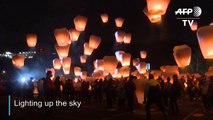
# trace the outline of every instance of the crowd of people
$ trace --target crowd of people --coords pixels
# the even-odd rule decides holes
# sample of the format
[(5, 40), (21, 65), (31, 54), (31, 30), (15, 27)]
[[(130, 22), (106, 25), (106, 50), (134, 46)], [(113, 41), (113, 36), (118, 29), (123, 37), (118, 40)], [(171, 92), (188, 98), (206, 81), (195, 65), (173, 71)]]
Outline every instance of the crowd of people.
[[(119, 110), (126, 110), (132, 113), (137, 105), (138, 105), (136, 97), (136, 85), (137, 77), (133, 76), (126, 78), (117, 79), (113, 79), (110, 75), (104, 78), (96, 79), (93, 82), (89, 81), (83, 80), (79, 78), (72, 79), (68, 79), (64, 81), (58, 76), (53, 80), (51, 79), (52, 75), (51, 71), (48, 71), (45, 78), (43, 78), (36, 82), (38, 93), (37, 99), (51, 101), (55, 99), (59, 99), (68, 101), (71, 100), (76, 100), (81, 101), (88, 104), (94, 101), (99, 104), (105, 104), (107, 108), (111, 108), (116, 106)], [(177, 115), (181, 112), (179, 108), (178, 103), (181, 99), (188, 97), (192, 101), (200, 100), (206, 109), (211, 110), (213, 105), (213, 77), (205, 77), (205, 76), (197, 78), (193, 76), (182, 77), (180, 78), (176, 75), (169, 77), (165, 80), (160, 77), (155, 80), (153, 75), (149, 73), (148, 79), (144, 80), (144, 85), (143, 89), (144, 95), (144, 102), (147, 120), (151, 119), (150, 107), (155, 103), (163, 114), (165, 119), (169, 118), (168, 117), (168, 109), (171, 109), (172, 115)], [(13, 94), (14, 96), (26, 98), (31, 99), (35, 99), (34, 91), (35, 83), (32, 82), (33, 78), (29, 80), (20, 87), (13, 87), (12, 82), (8, 82), (4, 85), (7, 90), (7, 94)]]

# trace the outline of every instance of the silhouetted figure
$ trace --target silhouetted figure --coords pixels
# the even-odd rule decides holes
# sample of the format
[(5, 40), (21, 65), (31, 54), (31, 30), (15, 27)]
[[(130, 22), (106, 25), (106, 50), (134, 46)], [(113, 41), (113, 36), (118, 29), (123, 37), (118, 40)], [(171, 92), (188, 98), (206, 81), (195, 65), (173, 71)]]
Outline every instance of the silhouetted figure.
[(149, 76), (149, 80), (147, 84), (148, 86), (146, 88), (145, 92), (147, 92), (146, 95), (147, 95), (146, 98), (147, 99), (146, 102), (145, 110), (146, 108), (147, 119), (145, 120), (151, 120), (151, 117), (150, 108), (153, 103), (157, 103), (156, 104), (159, 108), (162, 113), (163, 113), (164, 117), (165, 120), (169, 119), (168, 118), (167, 113), (166, 114), (165, 110), (162, 100), (162, 95), (160, 85), (158, 81), (154, 79), (153, 75), (151, 73)]
[(213, 76), (208, 77), (210, 78), (209, 81), (208, 89), (207, 94), (208, 104), (210, 111), (212, 109), (213, 105)]
[(38, 83), (38, 97), (39, 99), (43, 99), (44, 95), (44, 88), (43, 83), (44, 85), (45, 78), (43, 78), (39, 80)]
[(106, 95), (107, 107), (107, 108), (111, 108), (112, 106), (112, 99), (113, 95), (112, 97), (113, 93), (113, 79), (111, 78), (109, 78), (106, 83), (105, 91)]
[[(45, 77), (43, 85), (44, 89), (44, 93), (46, 98), (46, 101), (53, 101), (54, 99), (54, 88), (53, 83), (51, 79), (52, 75), (52, 72), (51, 71), (47, 71), (46, 75), (46, 79)], [(49, 108), (47, 106), (45, 116), (47, 116), (51, 115), (53, 111), (53, 107)]]
[(135, 83), (132, 81), (136, 79), (134, 76), (130, 76), (129, 80), (128, 80), (124, 86), (126, 95), (127, 97), (127, 101), (128, 103), (127, 108), (129, 112), (133, 112), (134, 106), (135, 91), (136, 89)]
[(60, 78), (61, 77), (57, 76), (54, 82), (54, 87), (55, 87), (54, 91), (55, 89), (55, 94), (57, 98), (60, 98), (61, 96), (60, 86), (62, 85), (62, 81), (61, 83)]
[(65, 84), (64, 87), (65, 98), (67, 101), (75, 99), (74, 98), (74, 90), (73, 81), (72, 83), (71, 79), (68, 79)]
[(164, 101), (165, 99), (164, 103), (166, 107), (168, 107), (169, 101), (169, 97), (171, 93), (171, 87), (172, 85), (170, 81), (171, 80), (170, 77), (167, 77), (167, 82), (165, 84), (165, 94), (164, 98), (165, 96)]
[(178, 80), (178, 79), (177, 75), (173, 75), (173, 83), (171, 87), (169, 99), (170, 99), (170, 105), (172, 109), (172, 113), (175, 114), (179, 114), (179, 108), (177, 102), (178, 99), (180, 99), (181, 93), (181, 86)]
[(89, 91), (88, 92), (89, 87), (89, 83), (85, 81), (83, 81), (81, 86), (82, 98), (85, 102), (88, 102), (88, 99), (89, 95), (88, 97)]
[(33, 99), (33, 95), (34, 93), (33, 92), (34, 88), (33, 77), (30, 77), (30, 80), (27, 81), (27, 98), (29, 99)]

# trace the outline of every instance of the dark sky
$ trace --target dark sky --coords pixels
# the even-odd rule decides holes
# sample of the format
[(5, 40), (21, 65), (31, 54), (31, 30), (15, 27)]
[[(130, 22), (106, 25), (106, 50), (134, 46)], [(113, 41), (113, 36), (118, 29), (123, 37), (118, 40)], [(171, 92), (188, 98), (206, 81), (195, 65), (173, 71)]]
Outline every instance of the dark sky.
[[(76, 15), (83, 15), (88, 18), (88, 22), (85, 33), (82, 34), (77, 44), (73, 45), (71, 51), (72, 57), (78, 56), (82, 54), (83, 42), (88, 40), (90, 34), (94, 34), (98, 35), (102, 38), (102, 42), (98, 49), (93, 54), (91, 58), (93, 60), (97, 58), (101, 58), (105, 55), (114, 55), (115, 50), (123, 50), (132, 53), (133, 58), (140, 57), (139, 52), (141, 50), (148, 50), (147, 62), (151, 62), (154, 67), (166, 64), (175, 64), (173, 56), (173, 48), (175, 45), (186, 44), (192, 47), (193, 51), (193, 54), (200, 54), (200, 52), (197, 40), (196, 33), (190, 30), (189, 26), (184, 27), (182, 22), (176, 19), (174, 12), (179, 8), (184, 7), (188, 8), (189, 7), (200, 6), (203, 12), (198, 22), (199, 26), (207, 25), (213, 21), (213, 0), (171, 0), (169, 7), (168, 7), (166, 15), (164, 15), (161, 24), (152, 24), (144, 14), (143, 9), (146, 4), (146, 0), (0, 0), (0, 48), (1, 52), (6, 50), (15, 51), (21, 51), (27, 48), (27, 45), (25, 41), (25, 37), (27, 33), (36, 33), (38, 36), (38, 45), (46, 44), (54, 51), (55, 38), (53, 32), (55, 28), (63, 27), (74, 28), (73, 19)], [(122, 16), (125, 20), (122, 30), (132, 33), (132, 43), (129, 45), (119, 45), (115, 43), (114, 32), (118, 29), (115, 27), (114, 18)], [(106, 12), (109, 16), (109, 22), (106, 24), (101, 23), (100, 14)]]

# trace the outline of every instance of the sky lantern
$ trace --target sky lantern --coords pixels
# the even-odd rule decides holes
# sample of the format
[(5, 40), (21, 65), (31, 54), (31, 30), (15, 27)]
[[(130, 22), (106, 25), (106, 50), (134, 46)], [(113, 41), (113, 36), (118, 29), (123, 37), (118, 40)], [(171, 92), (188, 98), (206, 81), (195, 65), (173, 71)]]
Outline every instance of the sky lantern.
[(92, 77), (95, 79), (99, 79), (104, 77), (104, 71), (102, 70), (94, 70), (93, 74), (92, 72)]
[(35, 47), (37, 43), (37, 35), (35, 34), (27, 34), (26, 39), (28, 47)]
[(98, 70), (104, 70), (104, 60), (102, 59), (97, 59), (92, 63), (94, 64), (94, 68)]
[(200, 27), (197, 31), (197, 36), (200, 48), (205, 59), (213, 59), (213, 25), (209, 25), (209, 26)]
[(81, 79), (86, 80), (87, 76), (87, 71), (81, 71), (80, 74)]
[(69, 30), (70, 36), (70, 41), (71, 39), (70, 44), (72, 40), (74, 43), (76, 40), (77, 42), (80, 35), (80, 31), (78, 31), (75, 29), (71, 29)]
[(179, 71), (178, 66), (174, 65), (175, 66), (166, 65), (165, 67), (164, 65), (164, 69), (165, 69), (162, 75), (163, 75), (163, 78), (166, 79), (168, 77), (172, 78), (174, 74), (175, 75), (179, 75)]
[(140, 59), (136, 59), (138, 58), (132, 60), (133, 66), (137, 66), (140, 62)]
[(153, 73), (154, 79), (158, 79), (162, 74), (163, 72), (160, 70), (152, 70), (151, 73), (152, 75)]
[(95, 35), (90, 35), (89, 42), (89, 47), (94, 48), (92, 49), (97, 49), (101, 42), (101, 38)]
[(126, 44), (130, 44), (132, 35), (130, 34), (132, 33), (125, 33), (124, 38), (124, 43)]
[(91, 55), (94, 49), (90, 47), (89, 48), (89, 43), (84, 43), (84, 54), (87, 55)]
[(12, 62), (15, 67), (19, 69), (21, 69), (24, 65), (25, 56), (22, 54), (13, 54), (12, 57)]
[(58, 69), (60, 69), (62, 65), (61, 64), (61, 60), (57, 58), (56, 57), (53, 61), (53, 65), (54, 69), (60, 70)]
[(104, 56), (103, 61), (104, 59), (104, 70), (112, 74), (113, 74), (117, 67), (118, 62), (115, 56)]
[(108, 22), (108, 18), (109, 18), (108, 14), (104, 13), (105, 14), (101, 14), (101, 18), (103, 23), (107, 23)]
[(125, 32), (121, 31), (117, 31), (116, 30), (115, 35), (116, 42), (121, 43), (123, 43), (124, 42)]
[(142, 74), (146, 73), (146, 63), (144, 62), (140, 62), (136, 67), (136, 68), (140, 74)]
[(61, 47), (56, 44), (55, 47), (56, 50), (60, 59), (64, 59), (63, 58), (68, 56), (70, 47), (69, 43), (67, 46), (61, 46)]
[(82, 63), (86, 63), (87, 59), (87, 56), (85, 55), (81, 55), (80, 58), (80, 62)]
[(57, 28), (59, 29), (55, 29), (54, 32), (54, 33), (58, 46), (66, 46), (70, 43), (68, 43), (70, 40), (70, 36), (68, 31), (67, 28)]
[(116, 51), (115, 54), (116, 57), (119, 62), (123, 61), (122, 60), (122, 55), (126, 52), (122, 51)]
[(145, 51), (140, 51), (140, 55), (142, 59), (146, 59), (147, 55), (147, 52)]
[(116, 27), (121, 28), (123, 25), (124, 19), (120, 17), (119, 17), (115, 19)]
[(124, 53), (123, 55), (122, 53), (122, 57), (121, 62), (122, 66), (129, 66), (131, 62), (131, 54), (129, 53)]
[(190, 27), (192, 31), (196, 31), (198, 27), (198, 25), (196, 21), (194, 21), (192, 25)]
[(74, 72), (75, 76), (80, 76), (81, 70), (81, 68), (76, 66), (75, 68), (74, 66)]
[(147, 4), (147, 8), (149, 13), (154, 14), (164, 15), (165, 14), (167, 9), (170, 2), (170, 0), (146, 0)]
[(119, 70), (122, 77), (129, 77), (130, 73), (130, 67), (121, 67)]
[(70, 57), (66, 57), (62, 59), (62, 65), (64, 73), (65, 74), (69, 74), (70, 73), (70, 69), (71, 65), (72, 62)]
[(74, 20), (75, 28), (76, 30), (81, 32), (84, 31), (85, 31), (86, 26), (87, 22), (87, 18), (84, 16), (79, 15), (75, 17)]
[(143, 11), (146, 16), (147, 16), (151, 23), (157, 23), (161, 21), (161, 15), (159, 14), (152, 14), (147, 11), (147, 7), (145, 7)]
[(191, 60), (191, 48), (188, 46), (184, 44), (185, 45), (175, 46), (173, 50), (173, 55), (178, 66), (181, 67), (185, 67), (189, 65)]

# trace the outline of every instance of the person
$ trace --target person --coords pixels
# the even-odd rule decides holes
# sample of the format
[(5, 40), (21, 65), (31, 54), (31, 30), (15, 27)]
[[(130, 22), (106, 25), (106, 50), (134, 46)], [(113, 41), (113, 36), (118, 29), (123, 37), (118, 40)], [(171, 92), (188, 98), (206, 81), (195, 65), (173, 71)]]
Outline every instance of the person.
[(65, 84), (64, 87), (65, 98), (68, 102), (71, 98), (72, 101), (74, 98), (74, 87), (73, 83), (71, 79), (68, 79)]
[(209, 110), (211, 110), (213, 106), (213, 76), (210, 76), (209, 78), (209, 82), (207, 94), (208, 104)]
[(127, 108), (130, 113), (132, 113), (134, 108), (134, 103), (135, 93), (136, 87), (134, 82), (133, 81), (137, 78), (133, 76), (130, 76), (128, 81), (126, 82), (124, 86), (127, 99), (128, 104)]
[(179, 114), (179, 108), (177, 102), (178, 99), (180, 99), (181, 93), (181, 86), (178, 80), (178, 79), (177, 75), (173, 75), (173, 83), (171, 87), (170, 94), (169, 93), (170, 97), (169, 95), (170, 104), (172, 111), (172, 113), (176, 115)]
[(29, 81), (27, 81), (27, 86), (28, 84), (27, 89), (27, 98), (29, 99), (33, 99), (33, 93), (34, 95), (33, 91), (34, 89), (33, 76), (32, 78), (31, 76)]
[(167, 108), (169, 103), (169, 99), (172, 83), (171, 85), (171, 81), (170, 77), (167, 77), (167, 81), (165, 85), (165, 97), (164, 101), (165, 99), (164, 103), (165, 101), (165, 105)]
[(60, 78), (61, 77), (57, 76), (54, 82), (54, 84), (55, 90), (54, 88), (57, 99), (58, 98), (60, 98), (60, 87), (62, 84), (61, 80), (60, 82)]
[(164, 119), (167, 120), (168, 118), (167, 113), (166, 113), (164, 105), (163, 105), (160, 84), (157, 80), (155, 80), (152, 74), (149, 74), (149, 80), (145, 89), (146, 99), (145, 105), (146, 113), (146, 118), (147, 116), (146, 120), (151, 120), (151, 115), (150, 108), (153, 103), (157, 103), (156, 104), (160, 110), (163, 114), (164, 115)]
[[(47, 71), (46, 75), (46, 79), (45, 77), (43, 85), (44, 89), (44, 93), (46, 98), (46, 101), (53, 101), (54, 97), (54, 88), (53, 83), (51, 79), (52, 75), (52, 72), (51, 71)], [(45, 115), (45, 117), (47, 117), (52, 114), (53, 110), (52, 106), (51, 108), (49, 108), (47, 107)]]
[(105, 92), (106, 96), (107, 108), (111, 108), (113, 103), (113, 95), (112, 97), (113, 91), (113, 80), (111, 76), (108, 76), (108, 79), (106, 83)]

